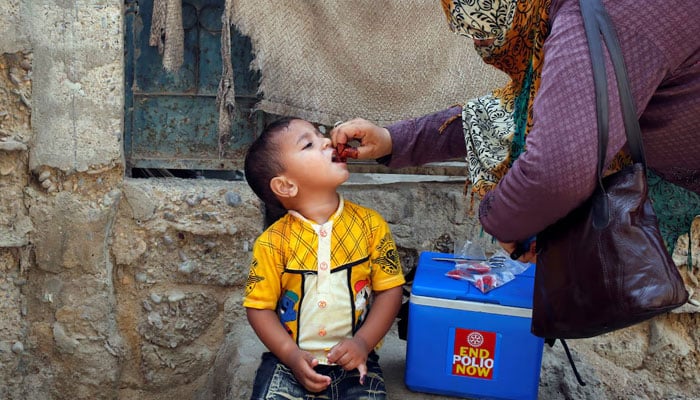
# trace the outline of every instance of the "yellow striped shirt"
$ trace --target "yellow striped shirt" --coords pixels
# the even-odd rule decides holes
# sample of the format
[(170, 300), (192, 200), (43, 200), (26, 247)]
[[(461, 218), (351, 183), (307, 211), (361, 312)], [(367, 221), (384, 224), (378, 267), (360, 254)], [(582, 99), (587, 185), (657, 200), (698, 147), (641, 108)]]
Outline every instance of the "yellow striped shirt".
[(276, 310), (282, 323), (301, 349), (311, 352), (322, 363), (327, 363), (325, 356), (329, 348), (344, 338), (351, 337), (361, 325), (370, 309), (373, 291), (381, 291), (405, 284), (397, 250), (387, 223), (376, 211), (344, 200), (341, 195), (339, 208), (325, 224), (317, 224), (292, 211), (270, 226), (256, 239), (243, 305), (248, 308)]

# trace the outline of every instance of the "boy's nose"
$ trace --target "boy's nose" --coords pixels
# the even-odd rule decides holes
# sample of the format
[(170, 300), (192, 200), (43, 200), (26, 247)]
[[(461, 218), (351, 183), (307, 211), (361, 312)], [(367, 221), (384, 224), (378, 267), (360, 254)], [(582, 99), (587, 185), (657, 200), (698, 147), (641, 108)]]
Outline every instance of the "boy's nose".
[(325, 137), (321, 140), (323, 140), (323, 149), (325, 149), (331, 146), (332, 142), (330, 138)]

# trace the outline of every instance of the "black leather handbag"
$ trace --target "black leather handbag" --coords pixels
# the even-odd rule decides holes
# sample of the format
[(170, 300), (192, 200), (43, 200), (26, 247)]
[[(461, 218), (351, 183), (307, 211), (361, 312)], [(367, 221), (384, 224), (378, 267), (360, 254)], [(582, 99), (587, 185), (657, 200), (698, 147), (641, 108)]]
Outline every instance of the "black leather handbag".
[[(619, 43), (610, 19), (599, 0), (580, 0), (581, 8), (591, 56), (595, 86), (599, 145), (597, 169), (599, 185), (591, 198), (564, 218), (537, 235), (537, 259), (531, 330), (534, 335), (545, 338), (586, 338), (630, 326), (671, 310), (685, 303), (688, 297), (683, 281), (667, 250), (659, 231), (657, 219), (647, 193), (646, 166), (640, 129)], [(608, 106), (606, 74), (601, 35), (605, 41), (615, 70), (629, 148), (634, 164), (603, 179), (604, 163), (608, 138)]]

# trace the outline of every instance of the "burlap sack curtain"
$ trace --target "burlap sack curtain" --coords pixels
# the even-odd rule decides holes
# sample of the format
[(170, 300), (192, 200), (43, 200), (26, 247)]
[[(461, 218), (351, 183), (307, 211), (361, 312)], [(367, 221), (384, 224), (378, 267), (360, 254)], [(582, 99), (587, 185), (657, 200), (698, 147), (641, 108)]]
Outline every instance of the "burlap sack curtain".
[(170, 72), (178, 70), (182, 65), (184, 57), (184, 32), (182, 20), (182, 7), (181, 0), (154, 0), (150, 34), (149, 39), (149, 46), (158, 47), (159, 54), (163, 57), (163, 66), (165, 70)]
[[(316, 0), (226, 0), (222, 21), (225, 26), (232, 24), (252, 41), (254, 58), (251, 68), (261, 72), (260, 90), (262, 99), (255, 108), (273, 114), (295, 116), (319, 123), (330, 125), (339, 120), (362, 117), (380, 124), (387, 124), (401, 119), (423, 115), (484, 94), (507, 82), (505, 75), (484, 64), (475, 52), (469, 40), (450, 33), (438, 0), (352, 0), (338, 1)], [(222, 76), (218, 97), (222, 117), (220, 124), (223, 130), (230, 129), (226, 115), (234, 108), (233, 77), (230, 56), (230, 38), (226, 29), (222, 30)], [(159, 0), (172, 8), (172, 0)]]

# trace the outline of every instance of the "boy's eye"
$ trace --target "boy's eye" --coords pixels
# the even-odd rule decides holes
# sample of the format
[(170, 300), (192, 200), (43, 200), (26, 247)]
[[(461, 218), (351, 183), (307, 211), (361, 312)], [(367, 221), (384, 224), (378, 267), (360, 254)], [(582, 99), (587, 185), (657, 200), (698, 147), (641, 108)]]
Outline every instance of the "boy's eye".
[(311, 148), (313, 145), (314, 144), (310, 142), (306, 144), (303, 148), (304, 149)]

